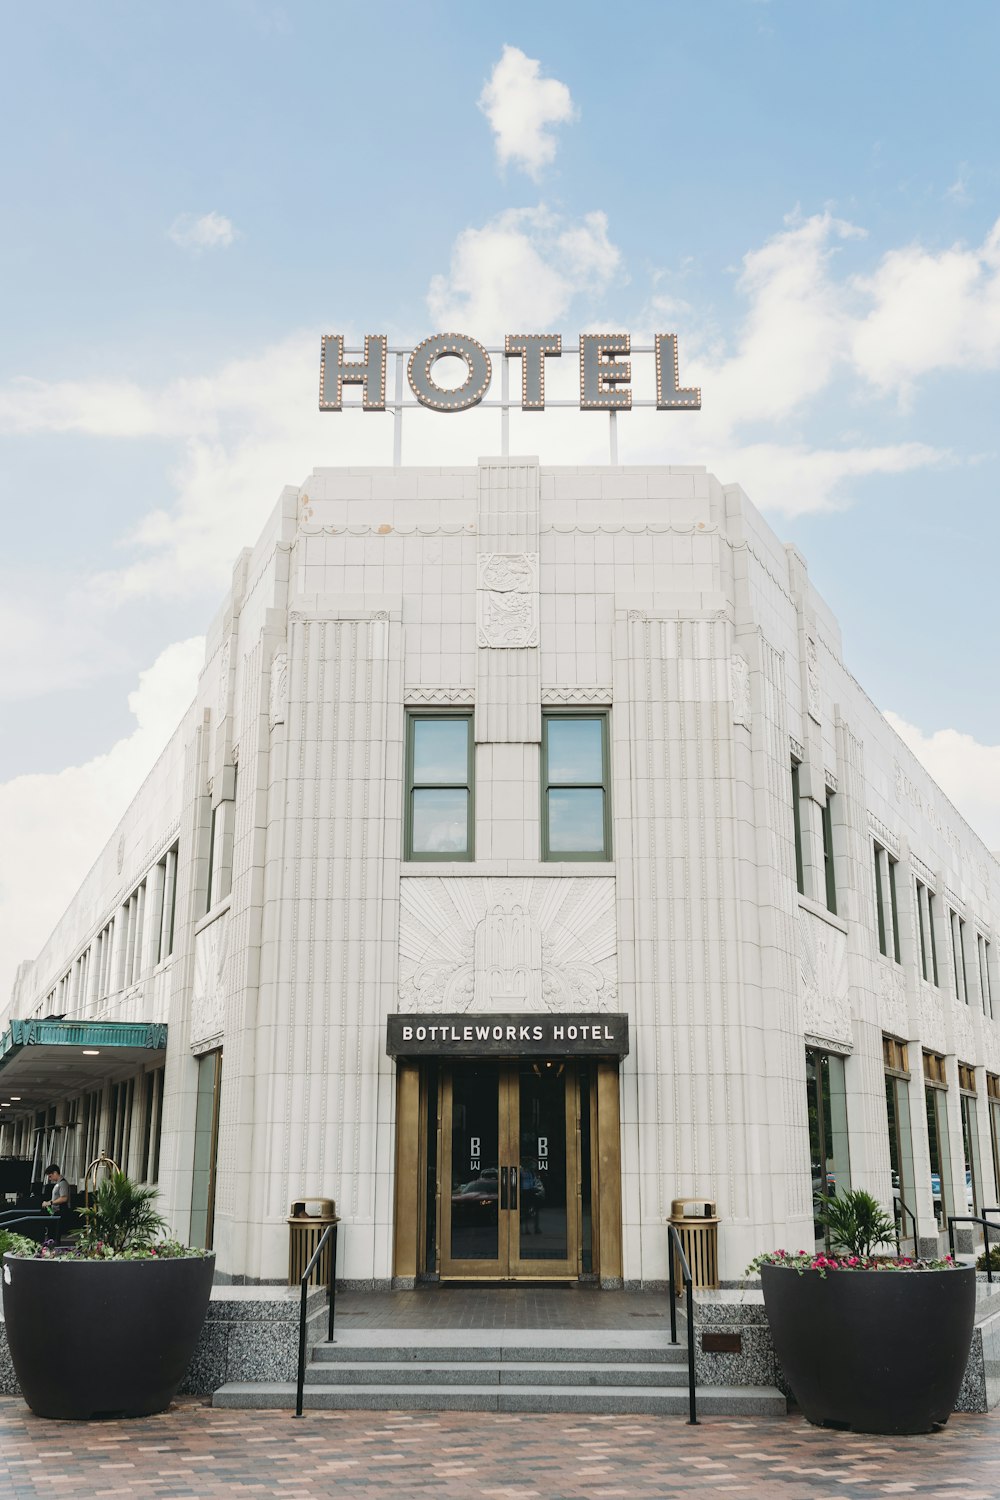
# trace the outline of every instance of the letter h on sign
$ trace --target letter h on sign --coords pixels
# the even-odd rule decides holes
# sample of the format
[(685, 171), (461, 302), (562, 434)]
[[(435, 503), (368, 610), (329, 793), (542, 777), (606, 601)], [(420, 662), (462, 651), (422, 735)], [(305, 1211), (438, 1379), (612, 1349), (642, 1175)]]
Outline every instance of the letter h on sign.
[(363, 406), (365, 411), (384, 411), (386, 398), (386, 368), (388, 341), (386, 335), (366, 335), (364, 339), (364, 355), (362, 361), (344, 361), (344, 337), (339, 334), (323, 336), (321, 348), (320, 393), (319, 408), (325, 411), (342, 411), (343, 384), (360, 384), (363, 388)]

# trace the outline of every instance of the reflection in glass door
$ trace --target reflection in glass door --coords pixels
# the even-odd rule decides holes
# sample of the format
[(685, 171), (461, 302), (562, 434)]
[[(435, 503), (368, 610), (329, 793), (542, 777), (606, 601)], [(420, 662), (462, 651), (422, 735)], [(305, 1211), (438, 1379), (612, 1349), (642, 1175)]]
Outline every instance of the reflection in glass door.
[(580, 1196), (578, 1138), (579, 1096), (576, 1069), (565, 1061), (541, 1061), (522, 1064), (471, 1063), (450, 1068), (444, 1079), (440, 1149), (442, 1200), (441, 1274), (446, 1277), (485, 1278), (576, 1276), (579, 1270), (577, 1249)]

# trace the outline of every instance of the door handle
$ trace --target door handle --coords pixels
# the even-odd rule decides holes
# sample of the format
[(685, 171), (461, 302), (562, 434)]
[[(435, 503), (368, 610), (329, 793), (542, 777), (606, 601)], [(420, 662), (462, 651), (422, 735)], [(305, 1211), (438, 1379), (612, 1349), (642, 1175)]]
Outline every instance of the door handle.
[(518, 1168), (513, 1166), (510, 1169), (510, 1208), (515, 1211), (518, 1206)]
[(508, 1171), (507, 1167), (500, 1167), (500, 1208), (505, 1211), (508, 1207)]

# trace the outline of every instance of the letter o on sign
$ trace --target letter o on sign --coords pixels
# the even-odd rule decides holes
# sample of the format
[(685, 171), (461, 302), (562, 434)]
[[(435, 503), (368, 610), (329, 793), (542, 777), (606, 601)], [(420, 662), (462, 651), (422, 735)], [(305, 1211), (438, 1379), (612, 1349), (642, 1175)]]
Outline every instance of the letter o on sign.
[[(410, 386), (419, 403), (436, 410), (452, 412), (465, 410), (479, 404), (489, 387), (492, 373), (491, 360), (485, 347), (471, 337), (454, 333), (445, 333), (429, 337), (416, 346), (409, 358), (407, 372)], [(468, 373), (465, 382), (454, 391), (440, 386), (433, 380), (431, 372), (435, 363), (445, 356), (457, 356), (465, 362)]]

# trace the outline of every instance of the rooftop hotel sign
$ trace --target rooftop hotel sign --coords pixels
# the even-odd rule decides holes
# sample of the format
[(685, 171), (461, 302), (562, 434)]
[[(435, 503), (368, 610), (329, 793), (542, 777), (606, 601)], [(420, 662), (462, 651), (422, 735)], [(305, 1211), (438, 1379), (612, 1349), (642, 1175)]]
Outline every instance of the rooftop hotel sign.
[[(411, 350), (391, 350), (402, 361), (406, 356), (406, 379), (416, 403), (429, 409), (453, 414), (480, 405), (489, 390), (493, 373), (491, 353), (503, 355), (505, 376), (508, 360), (519, 360), (521, 379), (520, 410), (537, 411), (545, 409), (545, 373), (547, 360), (560, 358), (564, 352), (561, 334), (507, 334), (503, 350), (491, 350), (472, 337), (457, 332), (430, 335)], [(633, 351), (629, 333), (580, 334), (578, 345), (565, 351), (579, 354), (579, 409), (605, 412), (631, 409), (633, 405), (654, 405), (660, 411), (697, 410), (702, 405), (700, 388), (680, 386), (677, 335), (657, 334), (651, 347), (636, 346), (635, 353), (652, 353), (655, 358), (655, 400), (633, 400), (630, 355)], [(387, 403), (386, 382), (389, 347), (386, 335), (365, 334), (363, 348), (347, 350), (342, 334), (329, 334), (322, 338), (319, 407), (325, 411), (342, 411), (345, 385), (361, 386), (363, 410), (383, 411), (399, 402), (402, 394), (398, 388), (395, 402)], [(466, 366), (465, 380), (455, 389), (438, 383), (433, 376), (437, 362), (448, 357), (460, 359)], [(505, 393), (504, 404), (512, 405)]]
[[(458, 333), (434, 333), (412, 348), (390, 347), (386, 334), (365, 334), (362, 346), (347, 347), (344, 334), (328, 334), (321, 339), (319, 410), (339, 413), (348, 409), (394, 414), (394, 464), (401, 464), (401, 426), (403, 409), (423, 409), (451, 414), (478, 407), (501, 412), (501, 454), (509, 453), (509, 411), (538, 412), (550, 407), (571, 407), (608, 415), (612, 463), (617, 463), (617, 413), (641, 406), (663, 411), (691, 411), (701, 409), (701, 388), (680, 385), (677, 335), (670, 333), (655, 334), (651, 345), (634, 344), (627, 332), (581, 334), (576, 344), (563, 345), (562, 335), (550, 333), (507, 334), (502, 348), (490, 348), (471, 336)], [(579, 365), (579, 395), (573, 399), (546, 397), (546, 369), (565, 355), (577, 357)], [(652, 355), (652, 363), (646, 360), (648, 394), (633, 391), (633, 358)], [(443, 378), (445, 367), (437, 368), (442, 360), (460, 372), (458, 384)], [(501, 394), (489, 396), (496, 359), (499, 363)], [(520, 393), (510, 395), (511, 365), (520, 376)], [(387, 395), (387, 373), (391, 361), (394, 366), (394, 394)]]

